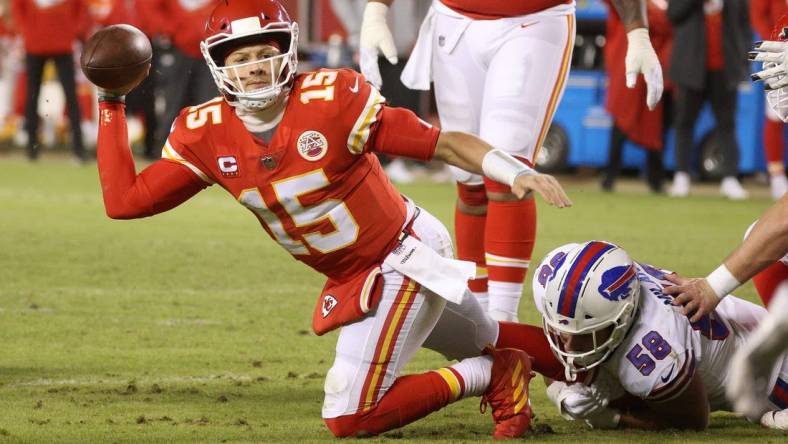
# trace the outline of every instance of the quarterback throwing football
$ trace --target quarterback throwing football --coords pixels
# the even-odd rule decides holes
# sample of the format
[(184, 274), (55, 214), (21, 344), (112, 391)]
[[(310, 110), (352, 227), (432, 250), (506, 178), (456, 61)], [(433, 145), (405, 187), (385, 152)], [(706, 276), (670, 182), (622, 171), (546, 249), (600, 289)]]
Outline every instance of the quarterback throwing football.
[[(424, 160), (436, 158), (508, 185), (520, 199), (534, 190), (550, 204), (563, 208), (572, 204), (554, 177), (543, 175), (471, 135), (438, 131), (407, 110), (388, 107), (378, 91), (352, 70), (325, 70), (296, 74), (298, 28), (277, 0), (228, 0), (219, 3), (208, 20), (201, 50), (223, 96), (183, 110), (175, 121), (161, 158), (137, 175), (128, 145), (122, 91), (104, 91), (100, 105), (98, 164), (107, 215), (120, 219), (146, 217), (174, 208), (208, 186), (218, 184), (257, 217), (266, 233), (296, 258), (328, 278), (314, 313), (313, 328), (319, 334), (341, 327), (335, 360), (326, 377), (323, 416), (331, 432), (338, 436), (373, 434), (400, 427), (465, 396), (482, 396), (493, 412), (496, 438), (517, 437), (527, 432), (531, 413), (527, 390), (532, 362), (524, 351), (487, 346), (499, 344), (505, 328), (487, 317), (466, 287), (475, 270), (474, 264), (453, 260), (450, 235), (439, 221), (393, 189), (373, 152)], [(455, 365), (421, 374), (400, 376), (401, 369), (422, 344), (460, 361)]]

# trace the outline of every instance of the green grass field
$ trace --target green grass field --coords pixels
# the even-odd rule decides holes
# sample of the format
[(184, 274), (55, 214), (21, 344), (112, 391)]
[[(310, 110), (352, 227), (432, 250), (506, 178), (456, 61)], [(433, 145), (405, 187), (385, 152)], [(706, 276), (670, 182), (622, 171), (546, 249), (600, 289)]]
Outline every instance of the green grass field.
[[(315, 442), (332, 440), (320, 417), (323, 377), (332, 362), (335, 334), (317, 337), (310, 330), (311, 313), (324, 280), (281, 251), (265, 234), (251, 215), (216, 186), (174, 211), (146, 220), (114, 221), (105, 217), (95, 165), (79, 167), (46, 158), (34, 166), (16, 158), (0, 158), (0, 442)], [(677, 201), (632, 190), (613, 195), (599, 193), (595, 181), (565, 180), (576, 207), (561, 211), (541, 206), (535, 260), (560, 243), (597, 238), (618, 242), (637, 259), (690, 274), (707, 273), (740, 240), (745, 228), (771, 203), (764, 198), (732, 203), (713, 195)], [(562, 420), (545, 398), (542, 380), (535, 380), (531, 387), (538, 431), (527, 438), (535, 442), (785, 442), (786, 435), (767, 431), (728, 414), (715, 414), (707, 433), (590, 432), (583, 425)], [(457, 403), (423, 420), (373, 440), (464, 442), (488, 440), (493, 427), (489, 415), (478, 414), (478, 398)], [(422, 184), (400, 188), (451, 227), (455, 191), (449, 185)], [(423, 350), (405, 370), (412, 373), (445, 365), (441, 356)], [(521, 308), (521, 321), (539, 322), (531, 303), (530, 278)], [(757, 298), (750, 284), (739, 293), (751, 300)]]

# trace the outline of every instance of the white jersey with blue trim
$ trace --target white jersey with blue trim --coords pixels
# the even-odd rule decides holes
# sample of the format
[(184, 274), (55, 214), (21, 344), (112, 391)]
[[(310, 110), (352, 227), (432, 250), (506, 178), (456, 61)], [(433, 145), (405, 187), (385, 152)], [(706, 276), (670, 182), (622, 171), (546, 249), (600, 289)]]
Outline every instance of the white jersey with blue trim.
[[(602, 365), (599, 382), (605, 385), (604, 390), (614, 396), (621, 389), (630, 394), (649, 401), (665, 401), (680, 395), (689, 384), (694, 373), (698, 372), (705, 386), (711, 410), (731, 410), (731, 406), (724, 396), (732, 356), (767, 313), (764, 308), (731, 295), (723, 299), (715, 311), (699, 322), (691, 324), (688, 318), (681, 313), (681, 308), (671, 305), (672, 297), (662, 293), (663, 288), (672, 284), (662, 278), (671, 272), (636, 263), (640, 289), (638, 313), (624, 340)], [(788, 380), (788, 359), (784, 359), (773, 369), (769, 387), (779, 386), (778, 375), (782, 381)], [(533, 287), (536, 306), (541, 311), (545, 288), (535, 278)], [(780, 408), (780, 403), (771, 394), (770, 400)], [(592, 377), (591, 384), (598, 378)]]

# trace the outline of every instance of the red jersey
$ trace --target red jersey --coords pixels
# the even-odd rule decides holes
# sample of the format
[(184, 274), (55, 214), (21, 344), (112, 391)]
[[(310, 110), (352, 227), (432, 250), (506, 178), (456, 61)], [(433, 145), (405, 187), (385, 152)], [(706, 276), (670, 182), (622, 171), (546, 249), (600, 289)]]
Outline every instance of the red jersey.
[(485, 20), (519, 16), (539, 12), (561, 4), (569, 4), (573, 0), (439, 0), (445, 5), (457, 12), (474, 19)]
[(74, 41), (85, 32), (84, 25), (88, 22), (85, 18), (85, 8), (82, 0), (12, 0), (11, 9), (16, 28), (22, 33), (26, 52), (35, 55), (56, 55), (72, 53)]
[(94, 24), (102, 27), (122, 23), (127, 23), (131, 20), (127, 8), (126, 0), (87, 0), (88, 13)]
[[(266, 232), (298, 260), (336, 281), (344, 281), (368, 270), (381, 262), (394, 246), (406, 220), (406, 206), (403, 198), (391, 184), (372, 150), (427, 160), (432, 157), (439, 132), (410, 113), (395, 109), (387, 113), (383, 96), (363, 80), (362, 76), (350, 70), (322, 70), (297, 76), (281, 121), (267, 144), (249, 132), (230, 106), (221, 98), (183, 110), (175, 122), (163, 153), (163, 158), (183, 164), (208, 183), (218, 183), (256, 215)], [(384, 120), (409, 133), (407, 142), (384, 145), (386, 126)]]
[(760, 35), (761, 39), (771, 39), (773, 29), (782, 16), (788, 13), (788, 5), (785, 0), (750, 0), (750, 16), (753, 27)]
[(201, 59), (200, 44), (204, 36), (206, 21), (217, 4), (212, 0), (168, 0), (164, 2), (166, 8), (163, 32), (171, 36), (174, 44), (180, 51), (195, 59)]

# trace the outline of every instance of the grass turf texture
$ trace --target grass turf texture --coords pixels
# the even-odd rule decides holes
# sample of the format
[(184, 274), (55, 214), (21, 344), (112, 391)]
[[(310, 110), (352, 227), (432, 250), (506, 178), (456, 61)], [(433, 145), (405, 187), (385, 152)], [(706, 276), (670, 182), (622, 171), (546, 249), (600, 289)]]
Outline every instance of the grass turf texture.
[[(0, 161), (0, 387), (0, 442), (319, 442), (333, 439), (320, 418), (323, 376), (332, 363), (336, 333), (316, 338), (310, 329), (311, 314), (324, 279), (289, 257), (267, 237), (250, 214), (216, 186), (175, 210), (144, 221), (113, 221), (105, 217), (95, 166), (75, 168), (61, 161), (45, 160), (34, 166), (12, 158)], [(562, 243), (597, 238), (618, 242), (637, 259), (691, 274), (707, 273), (739, 241), (746, 227), (770, 204), (765, 198), (733, 203), (714, 196), (676, 200), (629, 191), (614, 195), (599, 193), (595, 182), (564, 179), (576, 207), (561, 211), (540, 204), (535, 265), (548, 250)], [(582, 424), (563, 421), (546, 399), (540, 377), (530, 384), (538, 431), (527, 439), (548, 442), (717, 442), (781, 442), (786, 435), (768, 431), (728, 414), (715, 414), (708, 432), (591, 432)], [(490, 439), (492, 419), (478, 413), (478, 398), (461, 401), (416, 423), (372, 440), (467, 442)], [(451, 227), (455, 192), (450, 185), (419, 184), (400, 188)], [(423, 349), (405, 371), (420, 372), (446, 365), (441, 356)], [(530, 278), (520, 311), (522, 321), (539, 323), (531, 302)], [(757, 298), (750, 284), (738, 293), (751, 300)]]

